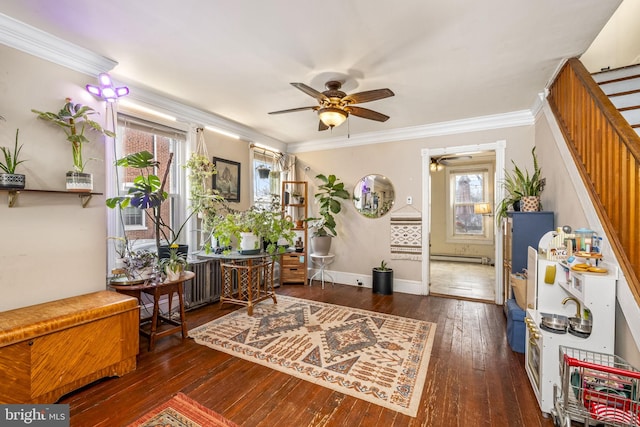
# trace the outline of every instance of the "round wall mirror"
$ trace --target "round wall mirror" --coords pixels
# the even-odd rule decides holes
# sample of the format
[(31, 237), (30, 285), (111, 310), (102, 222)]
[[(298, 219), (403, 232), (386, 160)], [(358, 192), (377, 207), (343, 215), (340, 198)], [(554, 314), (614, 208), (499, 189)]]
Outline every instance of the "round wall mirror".
[(381, 217), (391, 210), (394, 203), (395, 195), (393, 186), (389, 179), (382, 175), (372, 174), (364, 177), (357, 182), (353, 191), (353, 200), (356, 210), (365, 217), (373, 218), (377, 218)]

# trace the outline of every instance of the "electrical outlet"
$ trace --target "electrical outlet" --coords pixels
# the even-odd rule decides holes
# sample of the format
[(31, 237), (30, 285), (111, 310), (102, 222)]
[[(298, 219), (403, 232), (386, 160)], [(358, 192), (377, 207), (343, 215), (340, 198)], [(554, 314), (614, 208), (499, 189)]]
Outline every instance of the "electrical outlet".
[(412, 203), (412, 198), (411, 196), (407, 196), (406, 200), (406, 204), (409, 205), (413, 204)]

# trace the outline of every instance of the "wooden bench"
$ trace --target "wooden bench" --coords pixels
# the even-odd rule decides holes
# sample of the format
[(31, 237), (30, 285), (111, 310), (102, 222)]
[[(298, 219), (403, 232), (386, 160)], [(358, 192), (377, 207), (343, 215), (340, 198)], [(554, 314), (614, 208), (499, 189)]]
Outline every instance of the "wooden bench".
[(137, 299), (108, 290), (92, 293), (3, 312), (0, 313), (0, 404), (23, 403), (54, 403), (66, 394), (103, 377), (123, 375), (136, 369), (136, 359), (139, 349), (139, 308)]

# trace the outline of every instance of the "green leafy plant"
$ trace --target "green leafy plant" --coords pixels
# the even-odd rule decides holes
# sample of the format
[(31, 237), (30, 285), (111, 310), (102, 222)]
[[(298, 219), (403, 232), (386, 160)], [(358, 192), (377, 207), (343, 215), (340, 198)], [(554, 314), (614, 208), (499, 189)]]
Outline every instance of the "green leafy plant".
[(183, 271), (187, 265), (187, 261), (183, 254), (178, 251), (178, 245), (172, 245), (169, 250), (169, 257), (161, 259), (159, 263), (161, 268), (166, 271), (167, 270), (177, 273)]
[(20, 164), (24, 162), (24, 160), (19, 160), (20, 151), (22, 150), (22, 145), (18, 146), (19, 133), (19, 129), (17, 129), (16, 132), (14, 149), (12, 153), (7, 147), (0, 147), (4, 157), (4, 162), (0, 161), (0, 169), (9, 174), (15, 174), (16, 167)]
[(391, 269), (391, 268), (387, 266), (387, 262), (384, 260), (382, 260), (379, 266), (375, 268), (375, 270), (382, 271), (390, 271)]
[(74, 104), (70, 98), (66, 98), (65, 103), (60, 111), (56, 113), (52, 112), (44, 112), (33, 109), (31, 111), (39, 116), (39, 118), (52, 123), (59, 127), (65, 132), (67, 139), (72, 145), (73, 163), (75, 172), (83, 172), (86, 165), (82, 152), (83, 144), (91, 141), (85, 135), (85, 130), (91, 130), (111, 137), (115, 137), (115, 133), (103, 128), (100, 124), (95, 121), (90, 119), (91, 115), (99, 114), (94, 109), (88, 106), (80, 104)]
[(500, 201), (498, 205), (496, 218), (499, 220), (506, 217), (509, 209), (513, 204), (519, 201), (524, 197), (531, 196), (540, 196), (544, 186), (543, 180), (534, 147), (531, 152), (533, 157), (533, 161), (534, 169), (531, 175), (526, 168), (524, 170), (517, 166), (513, 160), (512, 161), (514, 168), (512, 172), (505, 171), (505, 178), (503, 182), (503, 187), (507, 195)]
[(308, 222), (310, 228), (314, 229), (313, 236), (331, 236), (335, 237), (337, 233), (335, 229), (336, 223), (334, 216), (341, 212), (342, 207), (341, 200), (347, 200), (350, 196), (348, 191), (344, 189), (344, 184), (334, 175), (327, 176), (320, 174), (315, 177), (322, 183), (318, 187), (314, 196), (319, 204), (319, 212), (320, 218), (308, 218), (304, 220)]
[(122, 210), (130, 205), (136, 208), (144, 210), (146, 215), (153, 223), (155, 227), (156, 245), (159, 250), (162, 239), (170, 246), (176, 242), (181, 232), (189, 220), (197, 211), (192, 210), (183, 223), (176, 229), (172, 228), (164, 219), (161, 214), (162, 203), (169, 197), (164, 188), (174, 153), (170, 154), (162, 181), (153, 171), (161, 164), (153, 159), (153, 155), (148, 150), (128, 155), (116, 161), (116, 166), (138, 169), (141, 173), (133, 179), (133, 184), (125, 196), (119, 196), (107, 199), (105, 204), (110, 208), (120, 207)]
[(267, 243), (266, 250), (268, 254), (283, 253), (285, 250), (284, 245), (278, 245), (278, 241), (286, 241), (288, 245), (293, 244), (293, 240), (295, 236), (294, 225), (291, 221), (278, 212), (267, 209), (262, 209), (254, 206), (245, 211), (237, 211), (229, 213), (219, 218), (215, 225), (213, 235), (217, 240), (220, 247), (226, 248), (225, 252), (230, 252), (230, 247), (233, 239), (240, 241), (242, 233), (248, 232), (253, 233), (258, 237), (258, 246), (261, 239)]

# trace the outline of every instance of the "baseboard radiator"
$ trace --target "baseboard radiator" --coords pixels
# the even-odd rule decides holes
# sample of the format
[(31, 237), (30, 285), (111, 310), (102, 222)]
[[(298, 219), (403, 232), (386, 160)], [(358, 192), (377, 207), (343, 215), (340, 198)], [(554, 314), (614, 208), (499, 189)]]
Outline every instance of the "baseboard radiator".
[(219, 260), (197, 260), (189, 263), (187, 269), (194, 272), (196, 276), (192, 280), (185, 282), (184, 288), (185, 310), (193, 309), (212, 302), (218, 301), (221, 293), (221, 273)]
[(480, 263), (478, 264), (488, 265), (492, 264), (492, 260), (488, 257), (477, 256), (457, 255), (435, 254), (431, 254), (430, 259), (436, 261), (464, 262), (465, 263)]

